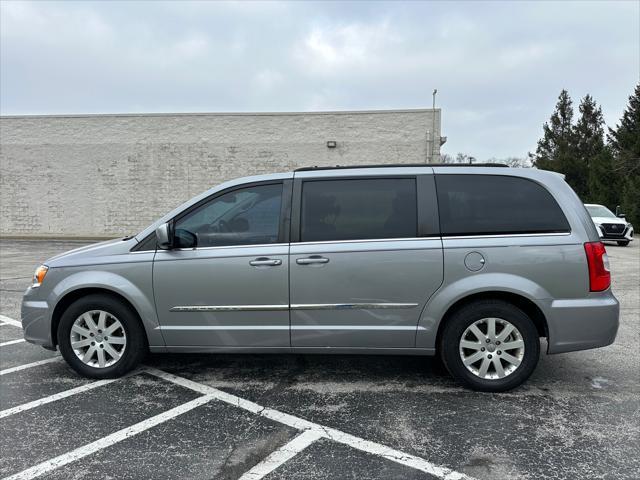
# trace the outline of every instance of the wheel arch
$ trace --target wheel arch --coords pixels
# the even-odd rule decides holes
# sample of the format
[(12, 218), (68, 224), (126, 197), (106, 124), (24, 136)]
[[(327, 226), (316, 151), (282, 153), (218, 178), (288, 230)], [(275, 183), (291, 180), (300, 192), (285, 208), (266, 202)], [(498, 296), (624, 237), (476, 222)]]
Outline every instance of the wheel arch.
[(91, 269), (76, 271), (59, 280), (48, 296), (50, 331), (52, 346), (57, 344), (57, 330), (61, 315), (72, 302), (87, 294), (98, 293), (110, 296), (121, 301), (135, 313), (145, 332), (149, 346), (165, 346), (164, 340), (159, 329), (151, 281), (151, 265), (140, 263), (132, 267), (126, 266), (118, 271), (113, 271), (112, 265), (98, 266)]
[(119, 293), (109, 289), (101, 287), (81, 287), (70, 291), (60, 298), (53, 310), (51, 320), (51, 337), (53, 345), (57, 345), (57, 332), (61, 317), (68, 307), (81, 298), (89, 295), (96, 294), (107, 296), (119, 301), (128, 307), (135, 315), (140, 324), (144, 328), (144, 323), (137, 309), (130, 300), (123, 295)]
[(462, 308), (474, 302), (485, 300), (500, 300), (511, 304), (519, 308), (530, 317), (538, 332), (539, 337), (544, 337), (548, 338), (549, 334), (547, 320), (543, 312), (538, 305), (530, 299), (520, 294), (508, 291), (494, 290), (472, 293), (471, 294), (457, 300), (446, 310), (439, 323), (435, 339), (436, 348), (440, 343), (442, 332), (448, 320), (458, 311)]

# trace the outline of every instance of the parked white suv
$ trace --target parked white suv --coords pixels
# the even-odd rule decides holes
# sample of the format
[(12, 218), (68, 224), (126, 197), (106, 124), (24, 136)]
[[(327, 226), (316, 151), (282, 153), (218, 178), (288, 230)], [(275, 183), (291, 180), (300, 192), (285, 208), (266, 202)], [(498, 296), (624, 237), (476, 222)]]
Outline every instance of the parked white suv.
[(601, 239), (606, 240), (617, 241), (618, 245), (623, 246), (627, 246), (633, 239), (634, 228), (630, 223), (626, 221), (624, 214), (620, 214), (616, 215), (603, 205), (595, 204), (585, 204), (585, 205), (597, 229)]

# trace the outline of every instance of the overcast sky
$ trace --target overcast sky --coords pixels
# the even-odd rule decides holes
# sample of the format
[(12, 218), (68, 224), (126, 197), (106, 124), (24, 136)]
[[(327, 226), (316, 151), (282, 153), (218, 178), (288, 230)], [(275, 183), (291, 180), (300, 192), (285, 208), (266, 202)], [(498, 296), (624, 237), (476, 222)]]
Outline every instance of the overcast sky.
[(432, 88), (438, 88), (437, 105), (443, 109), (443, 132), (449, 139), (442, 152), (453, 154), (462, 151), (483, 160), (492, 157), (523, 156), (533, 149), (561, 89), (567, 87), (576, 104), (588, 92), (602, 105), (608, 125), (617, 123), (640, 76), (640, 1), (502, 2), (323, 2), (319, 3), (109, 2), (18, 2), (0, 1), (0, 111), (3, 115), (89, 113), (351, 110), (430, 108)]

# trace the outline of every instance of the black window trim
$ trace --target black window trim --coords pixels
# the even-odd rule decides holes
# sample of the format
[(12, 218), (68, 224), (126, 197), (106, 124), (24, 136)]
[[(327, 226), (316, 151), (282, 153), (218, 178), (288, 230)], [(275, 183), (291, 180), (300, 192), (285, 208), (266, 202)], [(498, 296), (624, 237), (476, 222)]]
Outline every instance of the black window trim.
[[(572, 232), (572, 228), (568, 218), (558, 201), (550, 190), (542, 183), (534, 179), (516, 175), (505, 175), (497, 173), (485, 174), (464, 173), (456, 172), (448, 172), (446, 173), (434, 173), (436, 199), (438, 201), (437, 192), (437, 177), (444, 176), (461, 176), (502, 177), (519, 179), (531, 182), (539, 186), (551, 197), (558, 207), (567, 224), (568, 229), (558, 230), (552, 230), (548, 229), (542, 230), (533, 230), (525, 232), (519, 231), (508, 232), (510, 231), (497, 233), (493, 232), (443, 233), (440, 221), (439, 224), (439, 230), (442, 239), (464, 238), (471, 237), (492, 238), (522, 236), (553, 236), (570, 235)], [(440, 211), (440, 203), (437, 201), (439, 218), (441, 218)]]
[[(448, 234), (442, 234), (440, 222), (440, 207), (437, 195), (437, 176), (471, 175), (488, 176), (475, 174), (455, 172), (435, 173), (425, 173), (389, 175), (329, 176), (287, 178), (287, 179), (252, 182), (234, 186), (208, 196), (175, 216), (168, 222), (174, 222), (202, 204), (235, 190), (260, 185), (283, 184), (283, 191), (278, 243), (334, 243), (394, 240), (407, 240), (412, 238), (340, 240), (308, 242), (300, 242), (300, 223), (302, 183), (308, 181), (354, 180), (367, 179), (416, 179), (418, 228), (418, 238), (440, 238), (444, 239), (478, 237), (483, 238), (492, 238), (522, 236), (556, 236), (569, 235), (573, 232), (571, 225), (564, 211), (551, 191), (542, 183), (533, 179), (516, 175), (505, 175), (493, 172), (489, 176), (516, 178), (533, 182), (545, 190), (558, 205), (568, 225), (567, 230), (518, 232), (488, 232)], [(154, 251), (158, 248), (145, 249), (147, 244), (156, 233), (152, 232), (130, 249), (131, 252), (141, 252)], [(229, 245), (219, 247), (196, 247), (199, 248), (229, 248)], [(253, 245), (238, 245), (235, 247), (249, 247)], [(432, 204), (437, 208), (427, 208)]]
[(152, 242), (152, 238), (155, 237), (155, 232), (152, 232), (145, 237), (130, 249), (130, 252), (153, 252), (157, 250), (157, 246), (156, 242)]
[[(282, 185), (281, 209), (279, 223), (278, 242), (267, 245), (285, 244), (289, 243), (289, 235), (290, 229), (289, 225), (291, 217), (291, 203), (293, 183), (293, 179), (289, 179), (270, 180), (250, 182), (233, 186), (215, 193), (199, 201), (180, 212), (168, 221), (173, 229), (174, 223), (203, 205), (221, 196), (234, 191), (257, 186), (278, 185)], [(151, 237), (156, 236), (154, 231), (146, 237), (132, 248), (130, 251), (152, 251), (157, 250), (157, 244), (154, 249), (143, 250), (147, 242), (151, 242)], [(249, 244), (247, 245), (225, 245), (213, 247), (197, 247), (194, 249), (213, 248), (247, 247), (257, 246)], [(190, 248), (178, 250), (195, 250)]]
[[(332, 176), (304, 177), (294, 178), (293, 187), (293, 196), (291, 204), (290, 235), (290, 243), (303, 244), (363, 242), (398, 241), (425, 238), (433, 238), (440, 237), (437, 202), (434, 177), (432, 173), (417, 174)], [(415, 181), (417, 208), (417, 216), (416, 220), (417, 230), (417, 237), (410, 237), (368, 238), (351, 240), (301, 241), (301, 216), (302, 186), (304, 182), (338, 181), (349, 180), (394, 180), (396, 179), (411, 179)], [(434, 207), (430, 209), (426, 205), (431, 205)]]

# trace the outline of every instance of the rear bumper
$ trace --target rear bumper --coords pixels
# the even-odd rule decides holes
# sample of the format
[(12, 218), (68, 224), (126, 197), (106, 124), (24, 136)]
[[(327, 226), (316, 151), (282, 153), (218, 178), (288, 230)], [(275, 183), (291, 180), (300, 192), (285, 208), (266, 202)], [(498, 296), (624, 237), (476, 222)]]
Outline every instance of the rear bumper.
[(548, 353), (559, 353), (603, 347), (612, 344), (615, 340), (619, 325), (619, 302), (611, 292), (609, 291), (588, 298), (555, 300), (550, 302), (546, 314), (549, 331), (548, 346)]
[(45, 301), (37, 299), (37, 290), (30, 286), (25, 293), (22, 301), (21, 310), (21, 318), (24, 335), (25, 340), (31, 343), (37, 344), (49, 349), (55, 348), (54, 340), (51, 338), (50, 315), (49, 304)]

